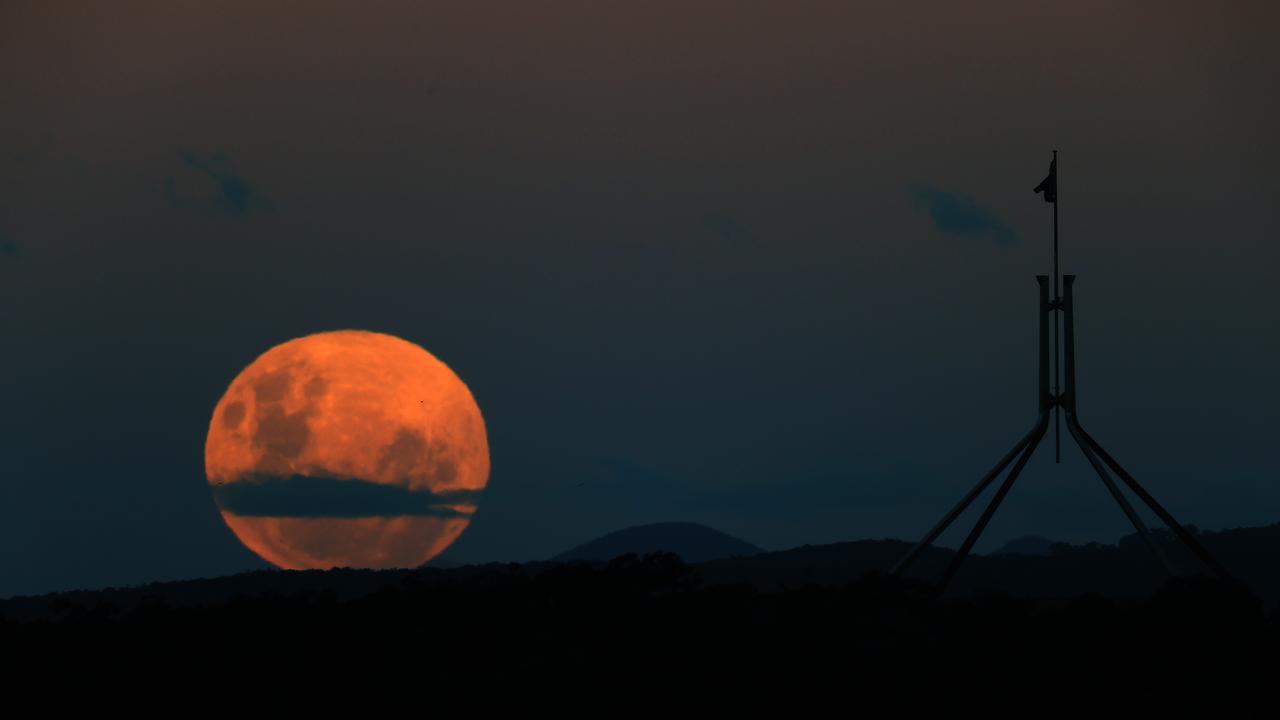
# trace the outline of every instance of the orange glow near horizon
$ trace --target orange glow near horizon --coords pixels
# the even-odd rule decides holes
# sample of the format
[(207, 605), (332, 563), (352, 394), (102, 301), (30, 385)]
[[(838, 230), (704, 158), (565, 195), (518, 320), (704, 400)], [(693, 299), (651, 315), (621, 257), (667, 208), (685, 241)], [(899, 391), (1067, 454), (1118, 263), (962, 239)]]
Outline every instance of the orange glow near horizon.
[(242, 543), (265, 560), (284, 569), (319, 569), (341, 566), (378, 568), (419, 566), (448, 547), (468, 526), (477, 493), (487, 485), (490, 455), (482, 416), (467, 387), (449, 368), (421, 347), (389, 335), (360, 331), (337, 331), (302, 337), (274, 347), (255, 360), (236, 377), (214, 410), (205, 447), (206, 475), (215, 492), (297, 477), (330, 479), (334, 487), (384, 489), (408, 497), (434, 497), (433, 493), (472, 492), (424, 510), (380, 510), (370, 516), (315, 508), (308, 497), (298, 497), (299, 514), (279, 514), (280, 498), (266, 512), (250, 512), (218, 502), (223, 518)]

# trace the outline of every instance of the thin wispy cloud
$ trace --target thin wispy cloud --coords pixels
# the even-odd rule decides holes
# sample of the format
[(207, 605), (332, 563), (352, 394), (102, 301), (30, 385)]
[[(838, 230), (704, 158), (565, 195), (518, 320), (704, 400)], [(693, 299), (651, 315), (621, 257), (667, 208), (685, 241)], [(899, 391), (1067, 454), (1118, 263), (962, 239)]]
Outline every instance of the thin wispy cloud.
[(0, 236), (0, 262), (7, 261), (13, 262), (25, 258), (25, 248), (16, 241), (4, 236)]
[(758, 240), (756, 236), (733, 217), (723, 214), (710, 214), (705, 219), (707, 228), (716, 234), (731, 248), (737, 250), (747, 249), (757, 244)]
[(234, 216), (244, 216), (256, 211), (270, 209), (271, 205), (265, 196), (243, 176), (236, 173), (226, 157), (219, 153), (203, 156), (187, 151), (179, 151), (179, 157), (184, 167), (183, 175), (170, 175), (164, 178), (164, 194), (172, 207), (202, 206), (217, 212)]
[(1001, 245), (1013, 244), (1017, 239), (1014, 231), (989, 210), (968, 195), (946, 191), (927, 185), (914, 186), (911, 192), (913, 198), (928, 216), (934, 227), (944, 234), (959, 237), (992, 240)]

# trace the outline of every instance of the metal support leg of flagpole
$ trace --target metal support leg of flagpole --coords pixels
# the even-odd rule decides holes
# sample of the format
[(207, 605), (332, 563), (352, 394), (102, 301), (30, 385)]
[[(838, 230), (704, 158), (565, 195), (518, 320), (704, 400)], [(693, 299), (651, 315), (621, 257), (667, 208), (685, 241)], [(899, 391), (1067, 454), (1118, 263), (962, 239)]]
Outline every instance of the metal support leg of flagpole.
[(979, 519), (972, 529), (957, 553), (953, 556), (935, 590), (936, 594), (941, 596), (958, 570), (1023, 469), (1046, 432), (1049, 424), (1049, 416), (1047, 412), (1041, 415), (1033, 431), (1033, 437)]
[(1232, 577), (1194, 537), (1103, 448), (1083, 429), (1078, 420), (1075, 387), (1073, 288), (1075, 275), (1064, 276), (1064, 290), (1067, 387), (1064, 403), (1068, 413), (1069, 429), (1074, 425), (1073, 433), (1088, 458), (1092, 452), (1116, 473), (1129, 489), (1150, 508), (1171, 531), (1219, 578), (1229, 582), (1235, 582)]
[(1221, 579), (1228, 582), (1236, 582), (1233, 578), (1199, 542), (1192, 534), (1188, 531), (1151, 495), (1104, 449), (1077, 423), (1080, 434), (1090, 447), (1116, 474), (1160, 519), (1197, 557)]
[(1163, 568), (1172, 576), (1177, 574), (1141, 519), (1107, 472), (1079, 423), (1077, 416), (1078, 399), (1076, 391), (1076, 380), (1073, 295), (1074, 275), (1064, 275), (1063, 280), (1063, 296), (1061, 304), (1064, 317), (1064, 351), (1065, 391), (1062, 397), (1062, 405), (1066, 412), (1068, 428), (1082, 452)]
[(1049, 352), (1047, 314), (1050, 310), (1048, 295), (1048, 276), (1037, 276), (1040, 300), (1038, 389), (1039, 395), (1039, 408), (1042, 418), (1037, 423), (979, 482), (960, 502), (937, 523), (921, 541), (891, 569), (890, 574), (894, 576), (905, 571), (950, 525), (974, 501), (1026, 446), (1034, 441), (1041, 422), (1047, 420), (1047, 413), (1052, 405), (1048, 381)]
[(927, 535), (914, 546), (912, 550), (897, 563), (890, 572), (891, 575), (897, 575), (905, 571), (927, 547), (931, 545), (950, 525), (991, 483), (1034, 438), (1037, 430), (1038, 424), (1020, 440), (960, 501), (957, 505), (942, 518)]
[(1067, 411), (1067, 423), (1068, 429), (1088, 461), (1141, 537), (1158, 562), (1170, 576), (1177, 576), (1176, 572), (1166, 556), (1154, 539), (1140, 517), (1125, 497), (1084, 438), (1080, 427), (1073, 413)]

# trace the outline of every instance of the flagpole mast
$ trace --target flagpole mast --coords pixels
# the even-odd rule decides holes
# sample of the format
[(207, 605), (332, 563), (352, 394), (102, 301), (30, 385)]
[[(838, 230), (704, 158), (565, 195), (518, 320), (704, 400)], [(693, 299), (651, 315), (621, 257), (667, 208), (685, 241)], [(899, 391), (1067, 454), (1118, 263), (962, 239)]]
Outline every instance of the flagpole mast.
[[(1076, 276), (1059, 274), (1056, 149), (1048, 176), (1033, 190), (1053, 205), (1052, 287), (1046, 275), (1036, 275), (1039, 291), (1039, 315), (1038, 414), (1034, 426), (926, 536), (889, 572), (899, 576), (938, 539), (959, 516), (1003, 474), (1007, 473), (987, 506), (949, 562), (934, 593), (941, 596), (1048, 431), (1050, 410), (1054, 412), (1059, 433), (1057, 462), (1060, 462), (1060, 438), (1061, 416), (1065, 416), (1068, 431), (1104, 485), (1167, 572), (1175, 574), (1162, 550), (1108, 471), (1113, 472), (1216, 576), (1229, 583), (1235, 583), (1227, 572), (1200, 544), (1193, 534), (1181, 525), (1083, 429), (1078, 418), (1073, 287)], [(1053, 387), (1050, 391), (1048, 312), (1054, 315), (1054, 370)], [(1065, 390), (1060, 388), (1065, 373)]]
[[(1053, 152), (1054, 185), (1053, 220), (1053, 281), (1054, 307), (1061, 310), (1061, 298), (1059, 292), (1058, 241), (1058, 189), (1056, 160), (1057, 156), (1056, 148)], [(1060, 397), (1060, 360), (1061, 356), (1059, 352), (1059, 312), (1054, 312), (1054, 355), (1055, 385), (1054, 390), (1055, 398)], [(1060, 464), (1061, 460), (1061, 405), (1055, 402), (1055, 463)]]

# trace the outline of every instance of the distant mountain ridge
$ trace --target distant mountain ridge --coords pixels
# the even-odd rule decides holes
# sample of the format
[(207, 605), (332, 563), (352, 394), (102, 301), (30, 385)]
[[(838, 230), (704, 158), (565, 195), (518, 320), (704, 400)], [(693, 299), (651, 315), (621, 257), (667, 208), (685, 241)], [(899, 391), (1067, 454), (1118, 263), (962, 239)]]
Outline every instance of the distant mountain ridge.
[[(951, 583), (948, 594), (958, 597), (991, 592), (1034, 598), (1068, 598), (1090, 593), (1111, 597), (1135, 597), (1153, 594), (1168, 578), (1143, 542), (1134, 534), (1120, 538), (1116, 544), (1091, 543), (1084, 545), (1052, 543), (1043, 555), (1043, 538), (1033, 538), (1020, 553), (1021, 541), (988, 555), (970, 555)], [(801, 547), (744, 558), (727, 558), (698, 564), (698, 573), (707, 584), (748, 584), (769, 591), (813, 585), (825, 586), (842, 585), (872, 572), (885, 573), (912, 547), (912, 543), (896, 540), (865, 540)], [(1203, 531), (1187, 526), (1202, 545), (1239, 581), (1254, 591), (1268, 606), (1280, 605), (1280, 522), (1269, 526)], [(1193, 554), (1165, 528), (1151, 528), (1151, 533), (1179, 574), (1192, 575), (1209, 573)], [(933, 546), (921, 554), (906, 576), (928, 581), (940, 578), (954, 551)]]
[[(685, 560), (705, 585), (748, 585), (764, 592), (816, 586), (839, 587), (873, 573), (886, 573), (914, 544), (899, 540), (870, 540), (803, 546), (772, 553), (704, 526), (687, 523), (661, 523), (612, 533), (557, 556), (557, 560), (525, 563), (492, 563), (446, 568), (428, 567), (401, 570), (253, 571), (231, 576), (0, 599), (0, 622), (72, 617), (110, 606), (126, 611), (157, 602), (176, 608), (199, 608), (243, 598), (312, 594), (347, 602), (413, 584), (505, 583), (514, 577), (532, 577), (564, 567), (562, 558), (605, 558), (630, 553), (642, 555), (659, 550), (684, 551), (700, 558), (703, 551), (717, 557), (709, 560)], [(1052, 543), (1049, 555), (996, 553), (970, 556), (952, 582), (949, 594), (958, 598), (991, 591), (1029, 598), (1069, 598), (1091, 593), (1112, 597), (1148, 595), (1162, 587), (1167, 579), (1143, 543), (1131, 534), (1113, 545)], [(1195, 532), (1201, 543), (1238, 579), (1270, 607), (1280, 606), (1280, 525)], [(945, 548), (928, 548), (907, 574), (914, 579), (937, 580), (954, 552)], [(1172, 564), (1187, 573), (1202, 572), (1197, 560), (1164, 529), (1151, 528)], [(683, 534), (710, 544), (682, 546)]]
[(1012, 539), (995, 551), (987, 554), (992, 555), (1014, 555), (1049, 556), (1053, 554), (1052, 548), (1054, 542), (1042, 536), (1028, 535)]
[(727, 558), (752, 556), (764, 552), (759, 547), (704, 525), (688, 522), (663, 522), (630, 527), (613, 532), (575, 547), (552, 558), (554, 562), (582, 561), (603, 562), (628, 553), (643, 555), (655, 552), (671, 552), (679, 555), (684, 562), (694, 564)]

